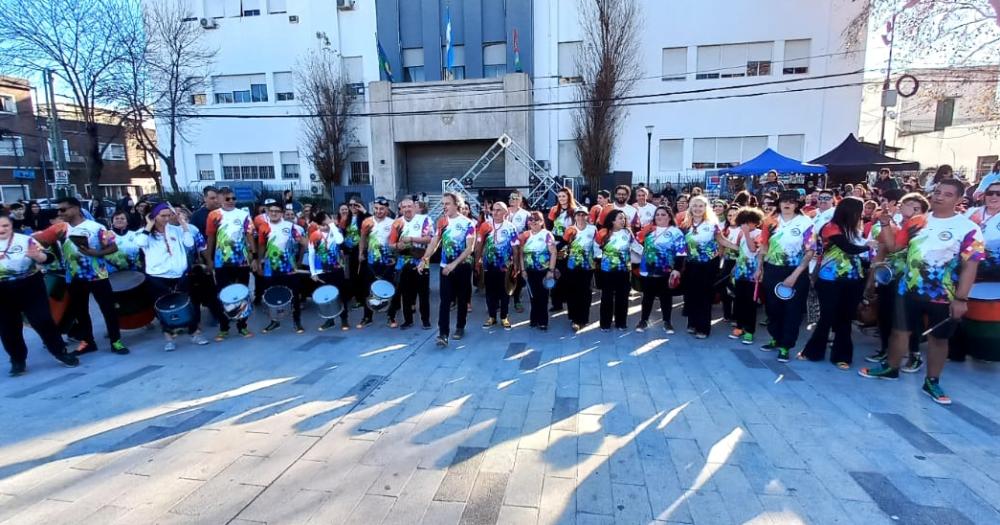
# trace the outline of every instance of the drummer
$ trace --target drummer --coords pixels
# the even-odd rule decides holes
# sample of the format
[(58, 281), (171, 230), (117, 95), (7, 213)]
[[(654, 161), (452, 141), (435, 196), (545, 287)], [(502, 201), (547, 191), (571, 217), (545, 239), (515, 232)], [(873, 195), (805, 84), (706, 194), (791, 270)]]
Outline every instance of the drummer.
[(424, 214), (418, 214), (416, 205), (412, 199), (404, 198), (399, 203), (400, 217), (394, 220), (390, 241), (399, 254), (395, 268), (399, 274), (399, 293), (402, 299), (403, 323), (399, 328), (404, 329), (413, 326), (413, 310), (419, 298), (419, 309), (423, 330), (431, 329), (429, 297), (429, 274), (417, 272), (417, 267), (434, 233), (432, 220)]
[(22, 313), (26, 317), (52, 355), (65, 366), (74, 367), (79, 364), (78, 358), (68, 352), (50, 313), (45, 286), (39, 267), (55, 258), (42, 249), (38, 242), (26, 235), (14, 232), (13, 220), (8, 216), (0, 216), (0, 270), (0, 292), (6, 299), (0, 302), (0, 339), (11, 360), (10, 376), (19, 376), (26, 372), (27, 349), (23, 336)]
[[(349, 330), (348, 314), (349, 310), (345, 271), (341, 251), (341, 246), (344, 242), (344, 237), (337, 225), (336, 218), (320, 211), (313, 216), (313, 221), (319, 226), (308, 236), (308, 257), (310, 274), (312, 279), (321, 285), (331, 285), (337, 288), (340, 295), (339, 299), (344, 305), (340, 312), (341, 330), (345, 331)], [(331, 329), (335, 326), (335, 319), (327, 319), (319, 328), (319, 332)]]
[(438, 318), (439, 333), (436, 343), (439, 347), (447, 347), (450, 337), (457, 340), (463, 338), (468, 312), (466, 308), (459, 307), (456, 313), (457, 319), (455, 332), (450, 333), (450, 310), (453, 299), (458, 305), (467, 305), (471, 298), (471, 284), (472, 256), (476, 245), (475, 226), (472, 220), (459, 213), (459, 207), (463, 200), (459, 195), (446, 191), (442, 196), (442, 203), (445, 213), (438, 219), (435, 234), (418, 267), (418, 271), (423, 271), (430, 265), (430, 258), (440, 245), (442, 250), (440, 271), (441, 275), (439, 314)]
[[(367, 275), (362, 275), (362, 282), (366, 284), (366, 290), (375, 280), (383, 280), (391, 283), (395, 282), (396, 251), (394, 247), (390, 242), (393, 220), (388, 215), (390, 201), (384, 197), (377, 197), (373, 203), (373, 215), (363, 221), (360, 232), (359, 255), (359, 264), (366, 261), (368, 271)], [(395, 317), (400, 305), (399, 292), (395, 289), (387, 314), (389, 328), (396, 328), (398, 324)], [(365, 300), (364, 305), (364, 317), (357, 327), (361, 329), (373, 323), (373, 312)]]
[(129, 216), (127, 211), (119, 208), (112, 217), (112, 226), (111, 230), (115, 238), (115, 243), (118, 247), (118, 251), (107, 256), (110, 271), (142, 271), (142, 261), (139, 248), (136, 243), (136, 237), (140, 231), (136, 230), (129, 230)]
[[(226, 316), (218, 296), (218, 290), (214, 280), (207, 270), (210, 262), (207, 252), (207, 243), (205, 237), (194, 224), (188, 222), (187, 226), (193, 237), (193, 246), (187, 248), (188, 272), (188, 291), (195, 308), (200, 311), (201, 307), (205, 306), (219, 325), (221, 331), (228, 332), (230, 325), (230, 318)], [(171, 224), (179, 227), (181, 220), (191, 221), (193, 214), (187, 209), (179, 206), (175, 211), (174, 218)]]
[[(220, 290), (229, 285), (238, 283), (248, 287), (251, 270), (258, 269), (258, 261), (252, 258), (252, 254), (256, 253), (256, 244), (254, 236), (254, 230), (249, 213), (244, 210), (236, 208), (236, 198), (232, 189), (225, 186), (218, 191), (223, 201), (221, 207), (210, 212), (206, 224), (207, 252), (211, 268), (214, 272), (217, 285)], [(253, 333), (247, 328), (247, 318), (237, 319), (237, 329), (244, 338), (253, 337)], [(221, 330), (217, 336), (216, 341), (224, 340), (228, 335), (228, 330)]]
[[(295, 333), (301, 334), (305, 331), (301, 323), (301, 305), (296, 267), (302, 245), (306, 244), (306, 240), (297, 225), (285, 220), (283, 207), (277, 202), (268, 205), (267, 209), (268, 221), (259, 227), (257, 244), (259, 265), (257, 271), (262, 280), (262, 287), (266, 290), (273, 286), (285, 286), (292, 292), (293, 321)], [(266, 335), (281, 326), (277, 319), (271, 319), (270, 323), (261, 331)]]
[(71, 317), (76, 320), (80, 343), (74, 354), (79, 355), (97, 351), (89, 309), (89, 300), (92, 293), (104, 318), (113, 354), (128, 354), (129, 350), (122, 341), (113, 292), (109, 280), (109, 264), (105, 257), (117, 251), (114, 235), (101, 224), (83, 217), (80, 200), (72, 197), (66, 197), (56, 201), (58, 208), (58, 217), (63, 220), (34, 235), (35, 239), (44, 246), (51, 246), (56, 244), (60, 246), (70, 302), (69, 311)]
[(519, 242), (516, 227), (508, 218), (508, 208), (501, 200), (492, 204), (492, 213), (484, 219), (478, 230), (475, 260), (477, 268), (484, 273), (485, 289), (488, 315), (482, 328), (491, 328), (500, 323), (505, 330), (510, 330), (512, 326), (508, 316), (510, 297), (507, 292), (506, 285), (508, 279), (516, 276), (515, 252)]
[[(137, 232), (135, 243), (145, 256), (145, 271), (150, 294), (154, 301), (172, 292), (190, 293), (187, 250), (194, 246), (193, 227), (189, 226), (186, 216), (178, 216), (179, 225), (170, 224), (174, 219), (176, 214), (167, 203), (160, 203), (155, 206), (148, 217), (146, 227)], [(187, 328), (193, 344), (204, 345), (209, 344), (199, 330), (200, 318), (200, 308), (194, 308), (192, 318)], [(163, 324), (162, 328), (166, 341), (163, 349), (168, 352), (176, 350), (173, 331)]]

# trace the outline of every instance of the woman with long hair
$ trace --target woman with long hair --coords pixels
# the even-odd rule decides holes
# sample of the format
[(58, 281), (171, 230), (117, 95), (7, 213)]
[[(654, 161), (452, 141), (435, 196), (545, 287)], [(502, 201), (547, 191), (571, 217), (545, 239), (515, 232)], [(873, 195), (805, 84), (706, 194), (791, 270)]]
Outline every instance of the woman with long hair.
[(530, 326), (542, 330), (547, 330), (549, 318), (547, 308), (549, 297), (549, 291), (544, 285), (545, 279), (554, 279), (555, 266), (557, 253), (555, 238), (552, 233), (545, 228), (545, 221), (541, 212), (533, 211), (528, 219), (529, 230), (521, 233), (519, 241), (520, 267), (527, 284), (530, 300)]
[(568, 316), (573, 330), (577, 332), (589, 323), (592, 294), (591, 282), (594, 266), (594, 251), (597, 228), (588, 222), (588, 212), (584, 209), (577, 209), (574, 213), (574, 224), (568, 227), (564, 233), (563, 240), (566, 244), (566, 273), (560, 278), (566, 281)]
[[(782, 191), (778, 197), (778, 210), (765, 219), (760, 240), (757, 275), (755, 279), (762, 282), (762, 293), (765, 298), (765, 308), (771, 340), (761, 347), (765, 351), (778, 351), (778, 362), (789, 362), (791, 349), (795, 346), (803, 316), (809, 288), (808, 267), (815, 250), (815, 240), (812, 220), (801, 213), (802, 203), (798, 191)], [(777, 291), (790, 292), (791, 296), (779, 296)]]
[(627, 329), (628, 298), (630, 287), (630, 250), (634, 237), (628, 226), (628, 219), (622, 210), (613, 209), (606, 215), (603, 227), (597, 236), (596, 241), (601, 251), (601, 281), (600, 326), (602, 331), (610, 331), (612, 323), (620, 330)]
[(820, 317), (810, 338), (799, 357), (813, 361), (820, 361), (825, 355), (829, 335), (831, 328), (835, 336), (830, 359), (841, 370), (849, 370), (853, 357), (853, 346), (851, 338), (851, 324), (864, 290), (864, 271), (862, 267), (862, 255), (867, 253), (869, 249), (863, 234), (861, 220), (864, 202), (858, 197), (847, 197), (839, 203), (830, 222), (821, 229), (819, 242), (823, 243), (823, 254), (818, 266), (816, 288), (820, 305)]
[(674, 331), (671, 321), (673, 290), (679, 280), (683, 269), (686, 246), (684, 234), (676, 227), (672, 213), (666, 206), (659, 206), (654, 213), (653, 222), (644, 227), (635, 238), (642, 246), (642, 256), (639, 269), (642, 285), (641, 317), (635, 331), (642, 332), (648, 328), (648, 323), (655, 301), (659, 300), (664, 331), (671, 335)]
[(352, 198), (347, 202), (350, 212), (346, 217), (338, 216), (338, 225), (344, 237), (344, 241), (341, 246), (347, 262), (347, 290), (342, 290), (345, 307), (349, 307), (349, 300), (353, 298), (358, 306), (363, 305), (367, 299), (369, 291), (361, 285), (364, 281), (362, 277), (362, 263), (358, 257), (361, 239), (361, 226), (370, 215), (359, 198)]
[(707, 339), (711, 328), (711, 312), (714, 296), (714, 284), (718, 278), (720, 248), (718, 239), (724, 239), (718, 219), (704, 196), (691, 197), (689, 208), (685, 218), (680, 224), (680, 229), (684, 232), (687, 252), (683, 275), (685, 311), (688, 318), (687, 332), (699, 339)]
[(738, 232), (734, 241), (736, 256), (730, 280), (733, 284), (734, 293), (733, 306), (733, 318), (735, 325), (729, 338), (740, 340), (742, 344), (752, 345), (757, 325), (757, 283), (755, 279), (757, 268), (757, 255), (761, 231), (759, 227), (763, 223), (764, 217), (760, 210), (750, 207), (743, 207), (738, 210), (734, 221), (735, 227)]
[(931, 178), (925, 183), (924, 192), (928, 195), (933, 194), (934, 189), (942, 180), (955, 178), (952, 166), (947, 164), (941, 164), (936, 170)]
[[(564, 248), (565, 244), (563, 237), (566, 229), (574, 223), (574, 216), (577, 209), (585, 209), (578, 205), (571, 190), (566, 187), (562, 187), (556, 192), (557, 202), (549, 211), (547, 218), (551, 228), (551, 232), (556, 240), (557, 257), (556, 264), (556, 271), (560, 275), (566, 272), (567, 267)], [(551, 293), (553, 313), (562, 311), (567, 293), (566, 286), (567, 281), (559, 279)]]
[(722, 264), (720, 271), (721, 278), (715, 290), (721, 298), (723, 309), (723, 319), (733, 324), (735, 320), (733, 309), (733, 298), (735, 293), (732, 287), (733, 280), (729, 278), (732, 274), (739, 253), (738, 238), (741, 232), (736, 220), (740, 208), (736, 206), (730, 206), (724, 210), (725, 222), (722, 228), (722, 234), (731, 244), (724, 245)]

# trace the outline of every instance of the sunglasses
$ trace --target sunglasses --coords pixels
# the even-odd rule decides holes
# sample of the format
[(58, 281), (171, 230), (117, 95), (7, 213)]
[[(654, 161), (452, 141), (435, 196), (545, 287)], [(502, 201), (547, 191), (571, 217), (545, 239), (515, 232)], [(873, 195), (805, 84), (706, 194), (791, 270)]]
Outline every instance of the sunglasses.
[(68, 212), (70, 208), (68, 207), (61, 207), (57, 208), (57, 210), (59, 213), (63, 213)]
[(822, 201), (832, 201), (833, 199), (833, 197), (828, 195), (824, 196), (819, 196), (817, 199), (817, 200)]
[(1000, 190), (991, 190), (993, 191), (988, 191), (984, 192), (984, 196), (989, 197), (1000, 197)]
[(223, 200), (227, 202), (232, 202), (236, 201), (236, 198), (234, 197), (227, 197)]

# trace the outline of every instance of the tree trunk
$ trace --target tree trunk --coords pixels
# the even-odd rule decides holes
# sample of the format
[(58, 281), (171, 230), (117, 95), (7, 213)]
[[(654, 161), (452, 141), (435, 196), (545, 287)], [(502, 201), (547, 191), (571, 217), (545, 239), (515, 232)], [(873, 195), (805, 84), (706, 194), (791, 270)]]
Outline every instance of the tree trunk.
[(103, 198), (104, 195), (100, 183), (103, 167), (103, 161), (99, 145), (98, 128), (96, 124), (87, 124), (85, 127), (86, 134), (89, 140), (87, 155), (88, 160), (87, 165), (88, 179), (91, 189), (91, 198)]
[(175, 193), (179, 193), (180, 191), (179, 185), (177, 181), (177, 173), (176, 162), (174, 158), (170, 158), (168, 159), (164, 159), (164, 164), (166, 165), (169, 179), (172, 190)]

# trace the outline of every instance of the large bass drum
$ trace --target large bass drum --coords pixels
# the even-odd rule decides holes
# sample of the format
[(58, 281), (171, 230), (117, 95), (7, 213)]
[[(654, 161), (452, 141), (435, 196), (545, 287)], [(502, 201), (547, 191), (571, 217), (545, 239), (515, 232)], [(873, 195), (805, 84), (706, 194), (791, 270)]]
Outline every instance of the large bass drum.
[(149, 325), (154, 320), (154, 312), (153, 303), (145, 287), (145, 274), (135, 271), (120, 271), (111, 274), (109, 279), (113, 294), (116, 310), (118, 314), (120, 327), (124, 329), (138, 329)]

